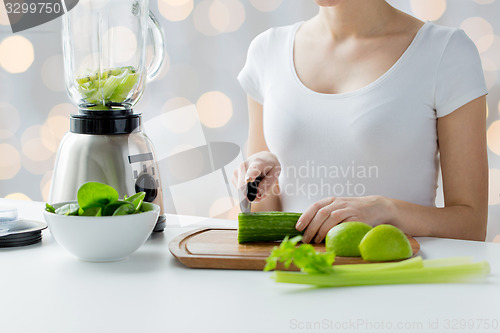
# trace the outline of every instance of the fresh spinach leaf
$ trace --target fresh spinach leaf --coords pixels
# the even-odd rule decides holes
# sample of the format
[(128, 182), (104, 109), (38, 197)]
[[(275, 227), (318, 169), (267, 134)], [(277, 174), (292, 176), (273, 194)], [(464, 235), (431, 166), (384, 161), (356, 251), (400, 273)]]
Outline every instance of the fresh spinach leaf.
[(86, 208), (93, 207), (101, 207), (118, 200), (119, 196), (118, 192), (112, 187), (101, 183), (93, 182), (89, 182), (82, 185), (77, 192), (77, 196), (78, 202), (81, 208), (85, 210)]
[(78, 204), (76, 203), (69, 203), (60, 207), (55, 210), (55, 213), (61, 215), (78, 215), (79, 208), (80, 208)]
[(79, 214), (81, 216), (102, 216), (102, 207), (91, 207), (84, 209), (85, 210), (80, 209)]
[(46, 202), (46, 207), (45, 209), (46, 211), (51, 213), (55, 213), (55, 208), (51, 205), (47, 203)]
[(135, 212), (135, 208), (134, 210), (133, 205), (121, 205), (116, 209), (112, 215), (112, 216), (127, 215), (132, 214)]
[(47, 203), (45, 210), (49, 212), (64, 215), (95, 216), (110, 216), (125, 215), (144, 212), (155, 209), (153, 205), (144, 202), (146, 192), (140, 192), (128, 197), (125, 195), (123, 200), (119, 200), (119, 194), (114, 188), (108, 185), (96, 182), (89, 182), (82, 185), (77, 192), (78, 203), (70, 203), (62, 206), (57, 209)]
[(143, 202), (140, 208), (140, 212), (145, 212), (152, 211), (156, 208), (155, 207), (152, 203), (147, 202)]
[(125, 196), (124, 199), (126, 201), (130, 202), (134, 205), (135, 211), (133, 212), (140, 212), (141, 207), (146, 194), (145, 192), (139, 192), (129, 197)]
[[(123, 215), (130, 214), (134, 213), (135, 209), (132, 203), (130, 202), (118, 200), (109, 204), (104, 207), (103, 214), (104, 216)], [(118, 209), (120, 209), (121, 214), (115, 214)], [(126, 208), (121, 208), (121, 207), (125, 207)], [(125, 214), (122, 213), (125, 212)]]

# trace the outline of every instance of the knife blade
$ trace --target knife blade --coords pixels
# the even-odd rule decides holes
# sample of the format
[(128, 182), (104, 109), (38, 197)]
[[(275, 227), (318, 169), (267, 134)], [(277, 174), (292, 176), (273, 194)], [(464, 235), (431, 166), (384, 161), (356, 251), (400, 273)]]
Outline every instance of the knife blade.
[(265, 176), (258, 176), (253, 182), (249, 182), (240, 188), (238, 193), (239, 197), (240, 205), (240, 209), (242, 213), (247, 213), (251, 212), (251, 203), (256, 199), (258, 192), (258, 188), (259, 184), (264, 177)]

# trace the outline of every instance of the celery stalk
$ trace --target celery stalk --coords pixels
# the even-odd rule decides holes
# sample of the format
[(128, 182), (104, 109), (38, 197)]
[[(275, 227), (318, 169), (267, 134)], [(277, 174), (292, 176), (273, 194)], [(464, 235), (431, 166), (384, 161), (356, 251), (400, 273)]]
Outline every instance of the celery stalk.
[(452, 257), (446, 258), (430, 259), (424, 260), (423, 265), (424, 263), (424, 267), (448, 266), (451, 265), (468, 264), (473, 262), (473, 257), (471, 256), (462, 256), (458, 257)]
[(401, 269), (420, 268), (424, 268), (424, 261), (421, 256), (416, 257), (397, 262), (378, 263), (364, 264), (353, 264), (339, 265), (333, 266), (333, 272), (354, 272), (382, 270), (396, 270)]
[(102, 94), (105, 100), (109, 100), (110, 98), (114, 93), (124, 78), (124, 74), (120, 76), (111, 76), (107, 78), (104, 82), (102, 89)]
[(490, 267), (487, 261), (474, 263), (444, 266), (390, 270), (356, 271), (340, 271), (328, 274), (310, 274), (295, 272), (279, 271), (273, 272), (273, 277), (277, 282), (303, 284), (325, 287), (353, 286), (372, 285), (403, 284), (432, 283), (450, 283), (465, 282), (470, 280), (488, 275), (490, 271)]
[(465, 256), (445, 258), (433, 259), (422, 260), (421, 256), (416, 257), (397, 262), (376, 263), (362, 264), (356, 264), (338, 265), (334, 266), (334, 270), (355, 271), (381, 270), (394, 269), (399, 269), (416, 268), (445, 266), (465, 264), (473, 263), (473, 258), (470, 256)]

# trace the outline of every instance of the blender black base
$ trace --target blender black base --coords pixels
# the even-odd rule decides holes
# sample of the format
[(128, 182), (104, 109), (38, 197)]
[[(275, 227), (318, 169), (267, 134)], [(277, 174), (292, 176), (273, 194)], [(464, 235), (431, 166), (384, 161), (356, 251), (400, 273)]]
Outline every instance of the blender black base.
[(160, 215), (158, 218), (157, 222), (153, 231), (154, 232), (163, 232), (166, 226), (166, 216), (164, 215)]
[(141, 114), (134, 114), (132, 109), (108, 110), (105, 111), (101, 110), (80, 109), (78, 114), (71, 115), (70, 122), (70, 130), (72, 133), (83, 134), (106, 135), (110, 135), (129, 134), (137, 131), (141, 129)]

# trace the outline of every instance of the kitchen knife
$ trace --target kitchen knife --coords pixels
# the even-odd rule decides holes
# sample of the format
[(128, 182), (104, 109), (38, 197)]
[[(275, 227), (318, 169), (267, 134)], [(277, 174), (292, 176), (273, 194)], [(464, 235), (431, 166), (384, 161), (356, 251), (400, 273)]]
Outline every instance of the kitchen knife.
[(247, 213), (251, 212), (251, 203), (256, 199), (258, 192), (258, 186), (261, 181), (265, 176), (259, 176), (253, 182), (249, 182), (239, 189), (239, 193), (240, 207), (242, 213)]

